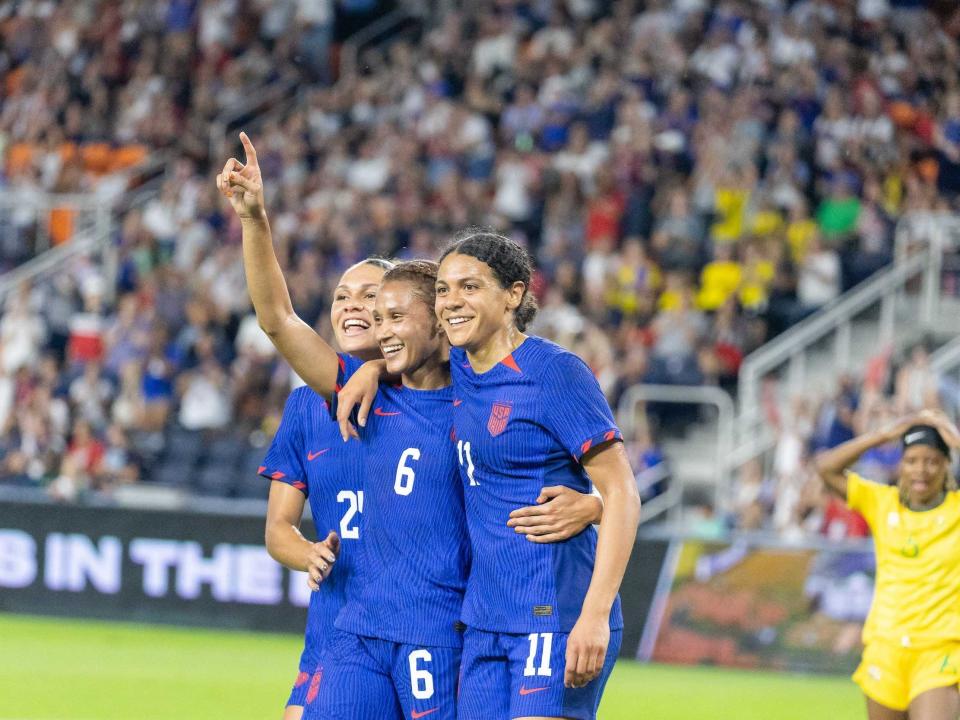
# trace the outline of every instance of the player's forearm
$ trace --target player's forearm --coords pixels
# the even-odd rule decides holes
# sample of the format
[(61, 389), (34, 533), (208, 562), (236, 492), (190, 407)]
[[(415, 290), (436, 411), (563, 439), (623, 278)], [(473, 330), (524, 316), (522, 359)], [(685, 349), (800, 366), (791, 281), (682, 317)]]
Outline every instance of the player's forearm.
[(815, 458), (815, 466), (818, 473), (822, 476), (841, 473), (847, 468), (855, 463), (866, 451), (889, 441), (887, 434), (879, 431), (875, 431), (864, 434), (831, 449), (820, 452)]
[(336, 352), (308, 325), (294, 312), (285, 279), (275, 254), (268, 220), (265, 213), (260, 217), (242, 219), (244, 265), (248, 288), (260, 326), (269, 337), (279, 352), (301, 378), (315, 391), (329, 398), (335, 390), (338, 367)]
[(295, 314), (285, 280), (274, 250), (268, 218), (265, 212), (257, 217), (245, 217), (241, 219), (244, 268), (249, 291), (260, 326), (271, 338), (282, 331), (286, 322)]
[(308, 556), (313, 544), (302, 536), (298, 528), (288, 523), (268, 523), (265, 535), (266, 547), (272, 558), (289, 569), (303, 572), (307, 570)]
[(623, 579), (636, 537), (640, 514), (640, 500), (633, 477), (627, 474), (600, 488), (604, 509), (599, 528), (594, 571), (581, 614), (605, 617), (609, 615)]

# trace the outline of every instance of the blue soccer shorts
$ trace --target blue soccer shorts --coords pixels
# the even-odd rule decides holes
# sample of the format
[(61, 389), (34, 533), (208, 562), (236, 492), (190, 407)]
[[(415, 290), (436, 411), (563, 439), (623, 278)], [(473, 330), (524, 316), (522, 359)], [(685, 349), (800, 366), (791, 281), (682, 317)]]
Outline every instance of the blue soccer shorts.
[(595, 720), (604, 687), (613, 669), (622, 641), (622, 630), (612, 631), (603, 669), (599, 676), (582, 688), (564, 688), (565, 659), (568, 633), (534, 633), (523, 635), (490, 632), (469, 628), (465, 632), (459, 696), (458, 720), (506, 720), (532, 716)]
[(331, 638), (322, 663), (322, 676), (315, 701), (305, 706), (304, 720), (421, 720), (455, 720), (457, 685), (461, 652), (459, 648), (411, 645), (361, 636), (338, 630)]
[(319, 662), (319, 658), (322, 654), (322, 649), (314, 647), (305, 643), (298, 665), (298, 673), (285, 706), (306, 706), (308, 695), (315, 697), (317, 692), (316, 687), (320, 677), (315, 677)]

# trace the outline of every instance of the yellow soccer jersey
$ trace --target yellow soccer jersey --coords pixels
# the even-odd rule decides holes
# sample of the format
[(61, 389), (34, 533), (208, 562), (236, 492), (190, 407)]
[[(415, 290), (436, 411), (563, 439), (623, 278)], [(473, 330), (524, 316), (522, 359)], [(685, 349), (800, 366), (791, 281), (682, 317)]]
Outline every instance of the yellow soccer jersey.
[(876, 640), (904, 647), (927, 647), (960, 640), (960, 492), (949, 492), (941, 506), (928, 511), (914, 512), (901, 505), (897, 487), (876, 484), (850, 472), (847, 485), (848, 506), (863, 515), (872, 530), (877, 561), (877, 576), (873, 601), (863, 634), (864, 644)]

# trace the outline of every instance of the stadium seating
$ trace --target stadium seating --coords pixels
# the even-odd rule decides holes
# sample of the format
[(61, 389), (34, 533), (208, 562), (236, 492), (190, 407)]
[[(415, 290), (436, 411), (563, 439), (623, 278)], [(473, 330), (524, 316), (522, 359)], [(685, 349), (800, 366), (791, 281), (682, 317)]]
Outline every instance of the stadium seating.
[[(237, 223), (211, 181), (224, 157), (211, 157), (208, 130), (215, 113), (253, 101), (244, 92), (281, 77), (301, 80), (299, 102), (283, 113), (251, 114), (278, 248), (298, 313), (326, 333), (327, 297), (340, 271), (371, 252), (405, 258), (433, 254), (455, 230), (471, 224), (491, 225), (527, 244), (539, 267), (534, 287), (543, 309), (534, 331), (566, 344), (588, 361), (613, 404), (635, 382), (700, 383), (733, 388), (742, 357), (893, 260), (894, 224), (906, 210), (956, 209), (960, 177), (960, 97), (950, 76), (958, 54), (957, 33), (932, 13), (893, 1), (868, 18), (852, 3), (801, 2), (562, 3), (552, 17), (537, 4), (495, 5), (486, 0), (429, 19), (417, 39), (393, 38), (365, 53), (362, 71), (326, 84), (326, 68), (298, 66), (299, 19), (251, 9), (236, 19), (195, 8), (135, 25), (140, 35), (119, 41), (128, 5), (112, 6), (109, 22), (84, 16), (69, 3), (54, 11), (93, 51), (86, 65), (26, 58), (1, 67), (8, 94), (0, 102), (0, 132), (5, 136), (3, 187), (89, 191), (108, 169), (139, 160), (141, 146), (168, 165), (166, 183), (151, 201), (117, 219), (117, 276), (86, 266), (8, 296), (0, 326), (1, 476), (42, 487), (63, 473), (75, 418), (86, 412), (65, 390), (89, 358), (102, 360), (109, 388), (92, 429), (105, 448), (125, 451), (135, 476), (91, 467), (70, 477), (83, 494), (138, 480), (193, 487), (204, 494), (259, 496), (254, 462), (222, 463), (239, 447), (261, 446), (276, 426), (292, 378), (257, 329), (245, 293)], [(20, 15), (0, 21), (6, 31), (30, 33), (32, 48), (49, 47), (47, 18)], [(82, 170), (66, 186), (54, 170), (62, 142), (77, 143)], [(762, 523), (774, 523), (777, 487), (743, 497), (763, 498)], [(51, 92), (51, 80), (67, 73), (77, 78), (80, 95)], [(198, 415), (194, 401), (211, 387), (213, 403)], [(43, 101), (42, 122), (31, 126), (30, 101)], [(133, 98), (144, 91), (153, 99), (147, 114)], [(67, 117), (66, 138), (55, 137), (56, 119)], [(232, 430), (198, 448), (198, 437)], [(648, 468), (642, 452), (634, 452), (637, 473)], [(111, 82), (96, 80), (98, 62)]]

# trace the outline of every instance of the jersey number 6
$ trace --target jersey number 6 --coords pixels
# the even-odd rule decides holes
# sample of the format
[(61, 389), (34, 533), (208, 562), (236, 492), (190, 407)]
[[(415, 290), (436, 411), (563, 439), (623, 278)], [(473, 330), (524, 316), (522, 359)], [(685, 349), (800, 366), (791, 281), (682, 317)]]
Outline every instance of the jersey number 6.
[(419, 649), (410, 653), (408, 657), (408, 661), (411, 680), (411, 690), (415, 699), (422, 700), (426, 700), (433, 696), (434, 692), (434, 682), (431, 672), (425, 668), (422, 669), (418, 668), (418, 661), (422, 661), (428, 663), (432, 661), (432, 655), (427, 649)]
[(408, 448), (401, 455), (396, 472), (394, 489), (398, 495), (407, 496), (412, 492), (415, 478), (415, 473), (413, 468), (407, 466), (407, 461), (418, 461), (421, 456), (421, 451), (416, 448)]

